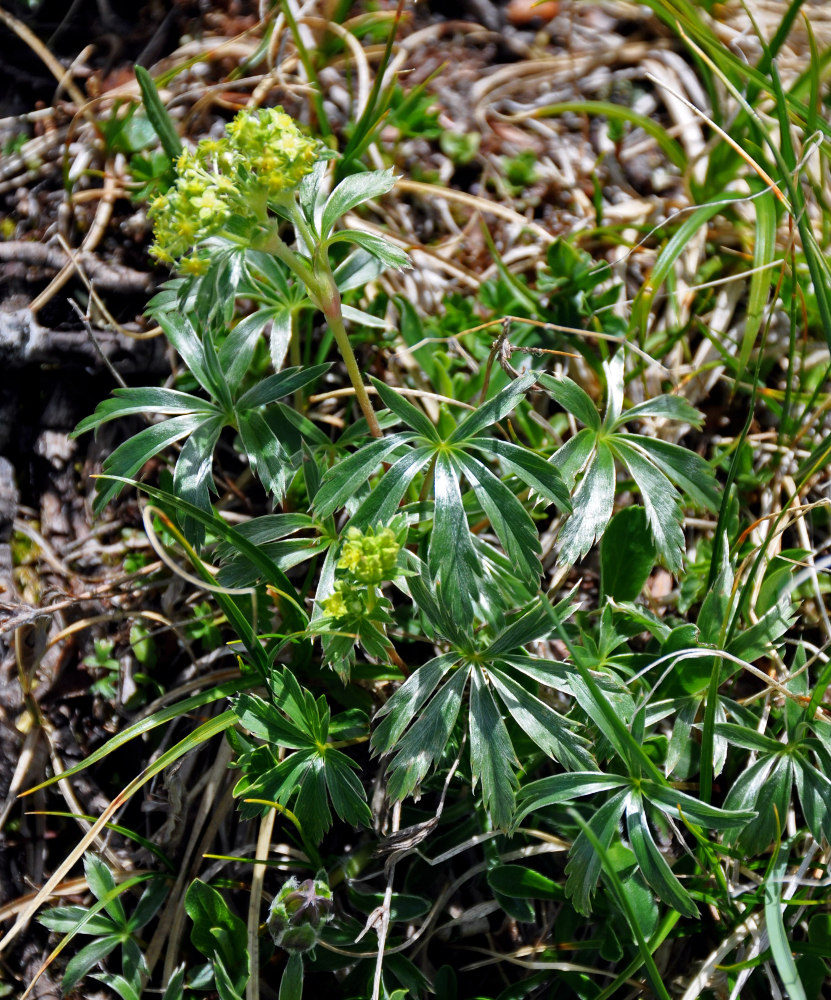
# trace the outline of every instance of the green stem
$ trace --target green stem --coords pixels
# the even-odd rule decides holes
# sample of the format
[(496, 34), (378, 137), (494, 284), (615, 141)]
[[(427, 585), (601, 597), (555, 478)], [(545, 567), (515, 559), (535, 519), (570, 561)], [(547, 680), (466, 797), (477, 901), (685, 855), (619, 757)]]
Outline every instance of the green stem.
[[(256, 248), (273, 254), (286, 264), (305, 287), (313, 304), (322, 311), (338, 346), (361, 409), (373, 437), (380, 439), (383, 435), (364, 385), (362, 375), (347, 335), (342, 315), (340, 294), (324, 247), (313, 243), (314, 261), (313, 267), (299, 254), (291, 250), (277, 233), (276, 222)], [(294, 226), (299, 228), (304, 240), (314, 240), (314, 235), (298, 217), (300, 213), (292, 213)]]
[(342, 316), (340, 295), (327, 261), (317, 261), (317, 278), (322, 279), (318, 287), (323, 286), (320, 298), (316, 303), (322, 310), (342, 356), (359, 405), (368, 425), (371, 435), (376, 438), (381, 438), (383, 434), (363, 382), (362, 375), (348, 337)]

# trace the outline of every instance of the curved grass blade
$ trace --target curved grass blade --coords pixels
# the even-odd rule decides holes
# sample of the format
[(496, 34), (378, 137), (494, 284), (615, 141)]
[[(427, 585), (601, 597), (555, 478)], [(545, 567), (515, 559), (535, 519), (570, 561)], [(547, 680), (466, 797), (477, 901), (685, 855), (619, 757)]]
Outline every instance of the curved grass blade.
[(119, 792), (90, 829), (76, 846), (61, 862), (46, 882), (18, 915), (14, 924), (0, 940), (0, 952), (21, 933), (43, 903), (49, 899), (55, 889), (98, 837), (115, 814), (145, 784), (175, 761), (208, 740), (234, 726), (237, 721), (236, 712), (228, 710), (198, 727), (195, 731), (165, 752)]

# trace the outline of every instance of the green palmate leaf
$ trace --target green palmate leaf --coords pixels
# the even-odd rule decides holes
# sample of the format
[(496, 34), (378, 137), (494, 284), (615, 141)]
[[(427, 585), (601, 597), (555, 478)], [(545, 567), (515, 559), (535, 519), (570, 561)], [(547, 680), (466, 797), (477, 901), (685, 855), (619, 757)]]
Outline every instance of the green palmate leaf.
[(349, 255), (333, 272), (336, 283), (341, 293), (362, 287), (376, 278), (384, 271), (385, 265), (371, 254), (359, 247)]
[(170, 415), (202, 412), (209, 415), (217, 411), (210, 402), (180, 391), (161, 388), (120, 388), (113, 389), (113, 398), (107, 399), (98, 404), (94, 413), (80, 422), (72, 433), (71, 437), (76, 437), (111, 420), (135, 414), (149, 414)]
[(462, 622), (471, 621), (473, 612), (472, 596), (475, 592), (478, 575), (478, 560), (471, 541), (467, 519), (462, 502), (457, 469), (447, 454), (439, 452), (434, 469), (434, 523), (428, 550), (428, 565), (431, 576), (438, 581), (440, 599), (446, 603), (452, 616)]
[(601, 774), (594, 771), (559, 774), (530, 783), (520, 790), (517, 797), (518, 810), (514, 819), (515, 828), (528, 813), (546, 806), (572, 802), (577, 798), (588, 795), (629, 786), (629, 780), (623, 776)]
[(122, 939), (120, 933), (100, 938), (91, 942), (78, 951), (68, 963), (60, 986), (64, 992), (68, 992), (78, 985), (85, 976), (104, 958), (117, 948)]
[(514, 568), (525, 582), (536, 588), (542, 571), (540, 542), (535, 526), (530, 516), (516, 497), (487, 467), (473, 458), (460, 453), (458, 460), (467, 480), (472, 487), (479, 503), (489, 520)]
[(158, 878), (149, 884), (139, 900), (128, 922), (129, 927), (133, 933), (139, 932), (155, 915), (168, 895), (169, 886), (166, 880), (162, 878)]
[(444, 653), (418, 668), (379, 710), (375, 719), (386, 717), (373, 733), (371, 741), (374, 750), (379, 753), (388, 753), (393, 749), (406, 729), (452, 667), (457, 660), (456, 653)]
[(249, 410), (271, 403), (282, 397), (292, 394), (318, 378), (330, 368), (330, 364), (322, 364), (303, 369), (298, 367), (290, 368), (272, 375), (264, 379), (242, 395), (237, 401), (236, 406), (238, 410)]
[[(105, 863), (93, 854), (87, 853), (84, 859), (85, 878), (90, 889), (95, 897), (100, 901), (116, 891), (117, 887), (111, 872)], [(123, 928), (127, 924), (126, 914), (120, 898), (116, 895), (104, 907), (114, 921)]]
[(670, 785), (663, 785), (651, 780), (645, 779), (640, 783), (644, 793), (652, 804), (665, 813), (676, 818), (681, 817), (688, 822), (707, 828), (723, 830), (741, 827), (755, 818), (754, 810), (731, 810), (727, 808), (718, 808), (677, 790)]
[(715, 725), (714, 730), (716, 734), (723, 737), (736, 746), (753, 751), (777, 755), (783, 752), (784, 748), (782, 743), (747, 727), (729, 723), (720, 723)]
[[(602, 868), (601, 856), (585, 833), (581, 832), (575, 840), (569, 852), (569, 858), (565, 870), (568, 877), (565, 890), (577, 912), (587, 916), (592, 912), (592, 900)], [(623, 789), (594, 811), (586, 824), (603, 848), (608, 848), (617, 832), (621, 815), (624, 811), (626, 801), (630, 793), (628, 789)]]
[(622, 441), (638, 449), (663, 473), (696, 503), (716, 513), (719, 509), (721, 498), (712, 469), (707, 462), (694, 452), (690, 450), (659, 439), (630, 434), (620, 434), (615, 437), (615, 442)]
[(435, 452), (429, 447), (425, 446), (406, 453), (389, 468), (381, 480), (351, 518), (349, 524), (362, 530), (377, 524), (388, 524), (396, 513), (411, 483), (427, 465)]
[(342, 305), (341, 310), (343, 317), (353, 323), (378, 329), (392, 329), (391, 323), (383, 317), (379, 317), (367, 312), (348, 305)]
[(624, 382), (625, 370), (624, 351), (620, 351), (611, 358), (602, 362), (602, 366), (606, 383), (606, 394), (605, 411), (603, 421), (603, 426), (610, 430), (615, 426), (619, 419), (623, 407), (625, 386)]
[(631, 506), (620, 511), (612, 518), (602, 540), (600, 551), (601, 571), (601, 593), (619, 602), (634, 601), (639, 596), (654, 566), (657, 556), (656, 548), (649, 531), (645, 509), (640, 506)]
[(488, 668), (488, 675), (494, 689), (516, 723), (542, 750), (570, 769), (578, 770), (591, 768), (595, 763), (587, 747), (587, 741), (575, 733), (573, 725), (542, 701), (531, 694), (517, 682), (491, 664)]
[(345, 504), (367, 480), (382, 462), (386, 460), (396, 449), (413, 440), (414, 435), (410, 432), (403, 432), (372, 441), (330, 469), (324, 476), (320, 490), (314, 499), (314, 509), (319, 518), (328, 517)]
[(545, 373), (540, 373), (539, 381), (559, 404), (566, 410), (571, 413), (587, 427), (598, 432), (601, 425), (600, 415), (594, 403), (585, 391), (571, 379), (564, 375), (553, 376)]
[(400, 270), (411, 268), (412, 264), (407, 254), (388, 240), (371, 233), (352, 229), (338, 231), (329, 241), (330, 243), (345, 242), (356, 244), (370, 253), (387, 267), (391, 267)]
[(319, 844), (332, 824), (332, 815), (328, 804), (324, 760), (320, 754), (309, 751), (298, 751), (285, 762), (285, 770), (280, 768), (285, 780), (280, 794), (275, 799), (285, 805), (296, 792), (293, 808), (304, 834), (313, 844)]
[(388, 766), (390, 777), (387, 790), (392, 799), (401, 799), (412, 793), (426, 775), (428, 771), (442, 756), (455, 726), (470, 669), (460, 667), (432, 699), (420, 717), (396, 744), (395, 755)]
[(278, 371), (282, 368), (289, 350), (293, 333), (293, 314), (287, 310), (274, 310), (269, 335), (269, 354), (272, 365)]
[(448, 444), (459, 444), (468, 440), (479, 434), (482, 430), (507, 416), (536, 380), (536, 373), (527, 373), (517, 379), (490, 400), (482, 404), (460, 422), (448, 439)]
[(662, 395), (655, 398), (636, 405), (626, 410), (616, 423), (615, 427), (621, 426), (630, 420), (650, 417), (680, 421), (688, 423), (697, 428), (703, 424), (703, 414), (689, 403), (684, 397), (672, 395)]
[(119, 995), (124, 1000), (140, 1000), (140, 983), (132, 983), (123, 976), (117, 974), (105, 973), (100, 973), (93, 976), (93, 978), (103, 983)]
[(498, 828), (508, 829), (514, 810), (514, 790), (518, 785), (512, 765), (518, 764), (509, 735), (489, 689), (480, 671), (473, 669), (471, 679), (470, 712), (469, 724), (471, 763), (474, 787), (481, 780), (483, 802)]
[(500, 631), (487, 648), (489, 657), (495, 657), (514, 652), (524, 646), (541, 639), (549, 637), (556, 627), (559, 620), (557, 612), (545, 598), (539, 596), (528, 610)]
[(353, 174), (344, 179), (333, 191), (327, 200), (323, 212), (320, 225), (320, 234), (324, 239), (329, 236), (337, 220), (347, 212), (363, 203), (386, 193), (394, 186), (396, 179), (392, 169)]
[(377, 379), (372, 377), (371, 381), (384, 404), (406, 424), (419, 434), (425, 441), (438, 443), (440, 439), (436, 428), (424, 412), (396, 391)]
[(655, 843), (648, 825), (643, 798), (633, 791), (627, 798), (625, 811), (627, 831), (632, 849), (637, 859), (640, 869), (646, 880), (662, 900), (684, 915), (694, 918), (698, 915), (697, 908), (689, 895), (675, 876)]
[(682, 513), (680, 507), (680, 496), (666, 477), (636, 450), (623, 441), (613, 440), (609, 445), (626, 466), (635, 482), (642, 497), (647, 519), (656, 549), (672, 572), (677, 572), (681, 569), (684, 550), (684, 537), (681, 527)]
[(597, 437), (596, 432), (589, 428), (584, 428), (557, 450), (550, 460), (561, 476), (569, 491), (573, 490), (577, 476), (587, 467), (595, 452)]
[(612, 453), (607, 445), (599, 444), (592, 462), (585, 473), (572, 500), (574, 512), (560, 532), (560, 556), (565, 563), (573, 563), (583, 557), (603, 533), (612, 515), (615, 486), (615, 471)]
[(329, 749), (325, 756), (324, 774), (329, 795), (334, 809), (339, 818), (353, 826), (372, 827), (372, 814), (366, 801), (366, 793), (354, 770), (356, 766), (354, 762), (339, 751)]
[(741, 773), (725, 799), (724, 808), (728, 811), (756, 810), (756, 818), (735, 831), (730, 831), (725, 838), (730, 844), (737, 844), (750, 854), (757, 854), (765, 850), (777, 837), (790, 804), (793, 768), (793, 762), (787, 757), (766, 756), (755, 763)]
[(211, 345), (204, 342), (194, 327), (192, 320), (182, 312), (165, 311), (156, 313), (154, 317), (162, 328), (167, 338), (183, 359), (191, 373), (210, 396), (230, 407), (230, 394), (221, 368)]
[[(233, 701), (234, 709), (242, 726), (253, 735), (269, 743), (291, 749), (312, 748), (316, 746), (316, 735), (309, 731), (307, 726), (301, 728), (285, 716), (274, 706), (256, 695), (243, 693)], [(298, 714), (303, 710), (298, 706), (286, 706), (286, 708), (293, 707)]]
[(570, 512), (572, 508), (568, 490), (559, 471), (535, 452), (513, 443), (493, 438), (478, 437), (470, 440), (469, 447), (490, 457), (495, 457), (506, 471), (516, 476), (545, 499), (555, 504), (563, 511)]
[(38, 916), (38, 921), (44, 926), (57, 933), (67, 933), (76, 931), (80, 922), (84, 921), (81, 933), (97, 936), (101, 936), (117, 932), (118, 927), (110, 918), (103, 913), (89, 915), (89, 911), (81, 906), (65, 906), (52, 909)]
[[(129, 479), (135, 476), (149, 460), (170, 445), (194, 432), (205, 423), (205, 416), (201, 414), (190, 414), (174, 417), (146, 428), (115, 449), (104, 462), (103, 469), (105, 474)], [(95, 501), (94, 508), (96, 512), (102, 511), (121, 489), (123, 483), (102, 481)]]
[(808, 828), (818, 842), (831, 840), (831, 780), (823, 773), (801, 760), (797, 759), (794, 762), (794, 782), (796, 786), (800, 804)]
[(238, 428), (242, 442), (251, 463), (253, 469), (265, 488), (278, 499), (282, 497), (285, 491), (290, 464), (289, 457), (267, 423), (259, 413), (250, 411), (238, 416)]
[[(212, 418), (192, 433), (182, 447), (174, 469), (173, 485), (175, 493), (184, 500), (208, 512), (211, 510), (210, 499), (210, 492), (215, 490), (212, 473), (213, 463), (213, 453), (218, 441), (224, 422), (220, 415)], [(185, 535), (198, 546), (204, 541), (205, 530), (191, 519), (184, 517), (181, 522)]]

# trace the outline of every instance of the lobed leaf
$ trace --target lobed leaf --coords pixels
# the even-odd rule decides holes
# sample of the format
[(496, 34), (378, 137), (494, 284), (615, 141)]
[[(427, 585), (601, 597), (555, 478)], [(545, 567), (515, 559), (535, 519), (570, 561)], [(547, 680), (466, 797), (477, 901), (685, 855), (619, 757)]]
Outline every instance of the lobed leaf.
[(514, 770), (518, 762), (507, 729), (487, 684), (480, 669), (473, 669), (471, 679), (469, 726), (471, 769), (474, 788), (481, 781), (483, 803), (498, 828), (508, 830), (514, 809), (514, 790), (518, 784)]

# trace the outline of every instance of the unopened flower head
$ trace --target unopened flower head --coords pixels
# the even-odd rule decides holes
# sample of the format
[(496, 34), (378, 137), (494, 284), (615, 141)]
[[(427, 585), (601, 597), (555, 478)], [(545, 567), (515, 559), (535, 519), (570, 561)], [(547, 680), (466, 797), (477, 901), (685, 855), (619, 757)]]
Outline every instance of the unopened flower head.
[(375, 532), (370, 526), (365, 533), (354, 527), (350, 527), (347, 531), (347, 537), (337, 567), (346, 570), (358, 581), (365, 584), (377, 585), (395, 576), (400, 546), (392, 529), (387, 527)]
[(326, 923), (331, 919), (334, 905), (331, 891), (325, 881), (308, 879), (299, 884), (296, 878), (289, 878), (271, 905), (267, 925), (276, 945), (288, 951), (306, 952), (315, 946)]
[(202, 140), (193, 152), (184, 151), (176, 163), (178, 177), (171, 189), (152, 204), (149, 215), (154, 221), (154, 242), (150, 252), (163, 262), (176, 263), (204, 240), (222, 232), (232, 215), (258, 223), (257, 208), (264, 212), (267, 203), (280, 198), (297, 187), (314, 166), (321, 151), (320, 143), (303, 135), (288, 115), (280, 108), (240, 112), (226, 128), (225, 138)]

